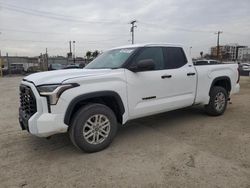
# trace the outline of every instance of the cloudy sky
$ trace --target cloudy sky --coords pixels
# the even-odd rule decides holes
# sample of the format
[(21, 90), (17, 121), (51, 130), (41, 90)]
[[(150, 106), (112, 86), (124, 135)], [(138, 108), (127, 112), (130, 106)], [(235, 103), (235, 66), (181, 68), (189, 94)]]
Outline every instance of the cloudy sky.
[(87, 50), (104, 50), (113, 47), (131, 43), (130, 21), (134, 19), (138, 20), (135, 32), (135, 43), (159, 42), (176, 43), (185, 45), (188, 49), (192, 45), (192, 56), (198, 56), (200, 51), (209, 52), (209, 47), (215, 45), (217, 40), (215, 32), (219, 30), (224, 32), (221, 36), (221, 44), (236, 43), (250, 46), (250, 0), (158, 0), (70, 0), (7, 0), (9, 1), (0, 0), (0, 49), (3, 55), (7, 52), (11, 55), (37, 56), (48, 48), (49, 55), (66, 55), (69, 49), (68, 41), (72, 40), (76, 41), (76, 56), (83, 56)]

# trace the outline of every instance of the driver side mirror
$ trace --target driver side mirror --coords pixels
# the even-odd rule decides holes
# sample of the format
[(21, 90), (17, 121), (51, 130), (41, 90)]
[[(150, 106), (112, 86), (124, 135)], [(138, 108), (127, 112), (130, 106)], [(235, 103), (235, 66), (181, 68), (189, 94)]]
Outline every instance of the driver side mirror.
[(144, 60), (140, 60), (138, 63), (137, 61), (137, 65), (129, 68), (129, 70), (133, 71), (134, 72), (139, 72), (144, 71), (155, 70), (155, 64), (154, 60), (150, 59), (145, 59)]

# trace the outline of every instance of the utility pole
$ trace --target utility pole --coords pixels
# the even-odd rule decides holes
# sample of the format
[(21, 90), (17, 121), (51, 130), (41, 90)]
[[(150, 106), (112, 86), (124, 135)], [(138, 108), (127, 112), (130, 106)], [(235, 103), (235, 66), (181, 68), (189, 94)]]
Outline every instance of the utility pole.
[(67, 64), (69, 64), (69, 63), (72, 59), (72, 54), (71, 41), (69, 41), (69, 53), (67, 53)]
[(134, 44), (134, 28), (138, 27), (134, 24), (138, 21), (134, 20), (130, 22), (131, 26), (131, 30), (130, 31), (132, 35), (132, 44)]
[(45, 71), (48, 71), (48, 51), (46, 47), (46, 56), (45, 54), (46, 58), (45, 56), (46, 60), (44, 61), (46, 61), (45, 66)]
[(219, 31), (215, 33), (217, 36), (217, 59), (219, 59), (220, 48), (219, 44), (220, 36), (220, 34), (224, 33), (221, 31)]
[(72, 53), (71, 46), (71, 41), (69, 41), (70, 55)]
[(74, 52), (73, 57), (73, 61), (75, 65), (75, 41), (73, 41), (73, 54)]
[(38, 57), (38, 64), (40, 68), (41, 71), (41, 53)]

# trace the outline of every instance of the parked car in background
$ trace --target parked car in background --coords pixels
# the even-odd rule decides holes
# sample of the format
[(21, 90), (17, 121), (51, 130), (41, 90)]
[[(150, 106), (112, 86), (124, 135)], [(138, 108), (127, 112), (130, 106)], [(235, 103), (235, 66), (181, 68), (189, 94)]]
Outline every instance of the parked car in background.
[(83, 67), (81, 67), (77, 64), (71, 64), (66, 66), (62, 69), (79, 69)]
[(64, 68), (65, 67), (61, 64), (57, 63), (54, 63), (49, 65), (49, 70), (59, 70)]
[(8, 74), (8, 70), (7, 66), (3, 65), (2, 66), (2, 71), (3, 75), (7, 75)]
[(198, 60), (193, 62), (195, 66), (196, 65), (203, 65), (216, 64), (220, 64), (222, 63), (216, 60)]
[(29, 68), (28, 66), (27, 73), (35, 73), (40, 71), (40, 67), (38, 66), (30, 66)]
[(23, 64), (19, 63), (12, 63), (10, 66), (10, 70), (11, 74), (23, 74), (24, 72), (24, 68)]
[(246, 71), (250, 71), (250, 63), (241, 63), (240, 66), (241, 70)]

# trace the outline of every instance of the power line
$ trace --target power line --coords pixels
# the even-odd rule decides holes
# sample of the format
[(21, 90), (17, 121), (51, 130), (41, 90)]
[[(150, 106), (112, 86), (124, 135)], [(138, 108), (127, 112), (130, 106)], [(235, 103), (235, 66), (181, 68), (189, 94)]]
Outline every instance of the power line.
[[(159, 28), (165, 31), (166, 30), (171, 30), (187, 32), (200, 33), (213, 33), (216, 31), (214, 30), (205, 30), (193, 29), (181, 27), (182, 26), (170, 25), (168, 24), (166, 29), (164, 25), (165, 24), (160, 25), (158, 24), (150, 23), (142, 21), (140, 21), (140, 25), (141, 24), (145, 26), (148, 26), (154, 29), (155, 29), (155, 27)], [(223, 33), (227, 35), (236, 35), (246, 37), (250, 36), (249, 35), (240, 33), (237, 33), (225, 31)]]
[[(34, 40), (18, 39), (1, 39), (0, 41), (18, 42), (25, 42), (40, 43), (68, 43), (64, 41), (54, 41), (38, 40)], [(114, 40), (121, 39), (121, 37), (113, 37), (115, 38), (104, 39), (106, 40), (101, 40), (85, 41), (78, 41), (81, 43), (95, 43), (97, 44), (101, 42), (113, 42)]]
[[(107, 24), (122, 25), (126, 23), (120, 22), (116, 20), (109, 20), (91, 21), (87, 21), (83, 19), (85, 18), (79, 17), (74, 17), (67, 15), (59, 14), (51, 13), (53, 12), (44, 11), (22, 7), (7, 3), (0, 1), (0, 4), (2, 8), (12, 11), (26, 14), (45, 18), (53, 19), (61, 21), (77, 22), (81, 23), (90, 24)], [(168, 24), (167, 27), (168, 30), (175, 30), (187, 32), (208, 33), (214, 33), (214, 31), (210, 30), (202, 30), (186, 28), (178, 26), (172, 26)], [(154, 28), (157, 27), (165, 30), (165, 28), (162, 23), (162, 25), (141, 21), (139, 22), (143, 25), (146, 25)], [(225, 32), (225, 34), (236, 35), (248, 36), (249, 35), (244, 35), (239, 33)]]
[(145, 22), (144, 21), (140, 21), (141, 24), (144, 25), (151, 26), (149, 27), (156, 28), (154, 27), (160, 28), (166, 30), (164, 29), (171, 30), (176, 30), (189, 32), (202, 33), (212, 33), (215, 31), (209, 30), (201, 30), (186, 28), (174, 25), (170, 25), (168, 24), (166, 29), (165, 26), (157, 24)]
[(29, 9), (22, 7), (17, 6), (1, 2), (1, 7), (10, 11), (12, 11), (26, 14), (30, 15), (37, 16), (45, 18), (53, 19), (63, 21), (77, 22), (89, 24), (117, 24), (115, 25), (121, 24), (125, 24), (121, 22), (118, 22), (115, 20), (90, 21), (83, 20), (85, 19), (83, 18), (78, 18), (66, 15), (57, 14), (45, 11), (42, 11), (33, 9)]
[(4, 2), (2, 2), (0, 1), (1, 4), (8, 7), (9, 8), (14, 8), (23, 10), (35, 13), (39, 13), (47, 15), (49, 14), (50, 15), (56, 16), (70, 18), (68, 17), (72, 18), (76, 18), (77, 17), (73, 17), (68, 15), (56, 14), (51, 12), (39, 10), (27, 8), (26, 7), (22, 7), (11, 4)]
[(103, 22), (99, 22), (87, 21), (72, 19), (58, 17), (46, 15), (44, 15), (37, 13), (28, 12), (23, 10), (19, 10), (14, 8), (4, 7), (6, 9), (13, 11), (22, 13), (35, 16), (39, 16), (40, 17), (52, 19), (62, 21), (77, 22), (89, 24), (92, 23), (90, 24), (97, 23), (95, 24), (105, 23)]
[(47, 32), (35, 31), (27, 30), (13, 29), (0, 28), (0, 30), (5, 31), (11, 32), (26, 33), (40, 34), (44, 34), (59, 35), (63, 35), (67, 33), (63, 33), (51, 32)]
[[(11, 11), (13, 11), (30, 15), (37, 16), (45, 18), (53, 19), (61, 21), (77, 22), (81, 23), (90, 24), (110, 24), (119, 25), (124, 24), (126, 23), (118, 22), (116, 21), (118, 20), (109, 20), (91, 21), (87, 21), (80, 17), (73, 17), (68, 15), (56, 14), (51, 12), (38, 10), (22, 7), (0, 1), (1, 5), (1, 7)], [(209, 33), (214, 33), (214, 31), (210, 30), (201, 30), (186, 28), (178, 26), (172, 26), (168, 24), (168, 30), (175, 30), (187, 32)], [(154, 28), (157, 27), (163, 29), (165, 29), (163, 25), (156, 24), (142, 21), (139, 22), (143, 25), (146, 25)], [(226, 32), (225, 34), (237, 35), (248, 36), (237, 33)]]
[[(18, 32), (26, 33), (41, 34), (57, 35), (73, 34), (70, 32), (59, 32), (61, 33), (55, 32), (49, 32), (35, 31), (27, 30), (13, 29), (1, 28), (0, 26), (0, 30), (5, 31), (12, 32), (16, 32), (20, 33)], [(82, 33), (74, 33), (74, 35), (80, 34), (79, 35), (95, 36), (128, 36), (128, 34), (108, 34), (102, 33), (94, 34), (90, 33), (92, 34)]]
[(33, 40), (19, 39), (1, 39), (0, 41), (4, 41), (15, 42), (31, 42), (46, 43), (64, 43), (64, 41), (49, 41), (37, 40)]
[(230, 35), (236, 35), (244, 37), (249, 37), (249, 35), (240, 33), (234, 33), (225, 31), (224, 33), (223, 31), (223, 34)]

